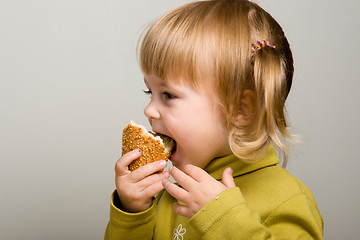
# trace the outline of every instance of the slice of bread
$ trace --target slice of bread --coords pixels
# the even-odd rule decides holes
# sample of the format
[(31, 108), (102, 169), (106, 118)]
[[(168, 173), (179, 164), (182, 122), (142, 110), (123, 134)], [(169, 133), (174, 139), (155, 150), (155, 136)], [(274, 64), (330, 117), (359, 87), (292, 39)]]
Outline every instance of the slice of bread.
[(148, 131), (144, 126), (138, 124), (132, 121), (123, 129), (122, 144), (122, 155), (136, 149), (140, 149), (142, 153), (140, 157), (132, 162), (129, 166), (129, 170), (133, 171), (140, 167), (149, 163), (154, 162), (160, 160), (168, 160), (171, 155), (173, 149), (175, 145), (174, 141), (169, 137), (160, 134), (156, 134)]

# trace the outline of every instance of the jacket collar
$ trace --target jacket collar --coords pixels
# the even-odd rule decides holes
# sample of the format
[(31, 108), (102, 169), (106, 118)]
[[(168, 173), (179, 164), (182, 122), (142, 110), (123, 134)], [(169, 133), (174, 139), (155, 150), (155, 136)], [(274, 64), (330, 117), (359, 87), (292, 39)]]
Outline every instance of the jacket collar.
[(268, 151), (266, 155), (260, 160), (256, 162), (252, 163), (247, 163), (237, 157), (233, 154), (222, 158), (217, 158), (213, 160), (206, 166), (204, 170), (217, 180), (221, 180), (223, 171), (228, 167), (231, 167), (233, 170), (233, 177), (237, 177), (257, 170), (267, 167), (279, 164), (280, 161), (273, 146), (271, 146)]

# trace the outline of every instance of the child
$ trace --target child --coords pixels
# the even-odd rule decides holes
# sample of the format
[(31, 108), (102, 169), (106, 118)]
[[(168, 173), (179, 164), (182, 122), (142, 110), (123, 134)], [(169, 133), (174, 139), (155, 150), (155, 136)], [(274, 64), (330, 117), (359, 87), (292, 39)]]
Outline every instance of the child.
[[(245, 0), (214, 0), (190, 3), (173, 10), (154, 23), (148, 30), (142, 41), (140, 49), (140, 62), (147, 88), (146, 93), (151, 95), (151, 101), (144, 111), (154, 131), (169, 136), (176, 141), (176, 149), (170, 159), (174, 165), (166, 172), (157, 173), (166, 165), (166, 161), (158, 161), (144, 166), (132, 172), (128, 171), (128, 165), (142, 154), (137, 149), (118, 159), (115, 168), (116, 187), (111, 200), (110, 220), (105, 233), (105, 239), (239, 239), (322, 239), (323, 222), (312, 195), (306, 186), (279, 166), (280, 161), (275, 150), (286, 160), (287, 143), (291, 138), (284, 114), (284, 105), (291, 86), (293, 74), (293, 59), (288, 42), (280, 26), (270, 15), (257, 5)], [(178, 184), (168, 181), (170, 174)]]

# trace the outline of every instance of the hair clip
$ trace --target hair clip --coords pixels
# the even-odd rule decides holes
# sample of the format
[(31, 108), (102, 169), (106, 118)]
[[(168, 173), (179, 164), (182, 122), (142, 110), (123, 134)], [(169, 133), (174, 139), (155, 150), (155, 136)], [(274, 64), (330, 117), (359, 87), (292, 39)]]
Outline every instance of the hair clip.
[(250, 46), (252, 46), (251, 49), (251, 57), (253, 57), (261, 48), (266, 47), (276, 48), (276, 46), (265, 40), (261, 41), (257, 41)]

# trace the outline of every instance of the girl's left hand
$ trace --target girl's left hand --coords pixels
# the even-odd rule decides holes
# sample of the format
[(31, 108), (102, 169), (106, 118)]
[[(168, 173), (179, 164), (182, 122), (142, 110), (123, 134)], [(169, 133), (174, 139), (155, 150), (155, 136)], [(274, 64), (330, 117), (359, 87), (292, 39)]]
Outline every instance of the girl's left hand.
[(236, 187), (232, 175), (232, 168), (226, 168), (222, 175), (222, 183), (212, 177), (202, 169), (193, 165), (188, 164), (184, 168), (184, 172), (174, 166), (169, 169), (170, 174), (178, 184), (183, 187), (180, 187), (171, 182), (167, 179), (162, 180), (162, 184), (171, 196), (186, 204), (184, 205), (174, 202), (173, 209), (177, 215), (178, 214), (190, 218), (194, 215), (212, 199), (225, 190), (229, 188)]

